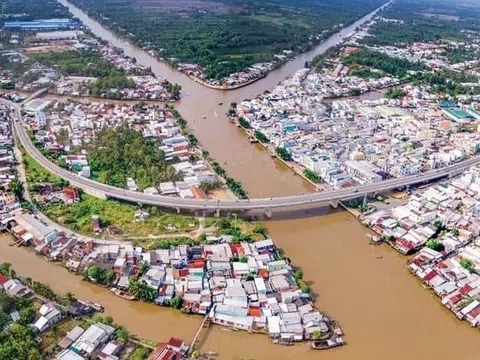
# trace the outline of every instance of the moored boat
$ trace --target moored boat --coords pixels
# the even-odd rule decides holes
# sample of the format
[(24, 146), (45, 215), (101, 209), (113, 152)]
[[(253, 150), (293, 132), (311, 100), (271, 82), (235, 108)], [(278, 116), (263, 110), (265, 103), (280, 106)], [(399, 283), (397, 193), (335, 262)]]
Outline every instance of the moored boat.
[(128, 293), (116, 288), (111, 288), (110, 290), (117, 296), (130, 301), (136, 300), (136, 298), (132, 295), (128, 294)]
[(345, 343), (343, 339), (339, 337), (335, 338), (333, 338), (328, 340), (320, 341), (313, 341), (311, 344), (312, 349), (319, 350), (324, 350), (336, 347), (343, 346)]
[(344, 335), (343, 331), (338, 322), (339, 321), (333, 320), (330, 322), (333, 333), (338, 336), (342, 336)]

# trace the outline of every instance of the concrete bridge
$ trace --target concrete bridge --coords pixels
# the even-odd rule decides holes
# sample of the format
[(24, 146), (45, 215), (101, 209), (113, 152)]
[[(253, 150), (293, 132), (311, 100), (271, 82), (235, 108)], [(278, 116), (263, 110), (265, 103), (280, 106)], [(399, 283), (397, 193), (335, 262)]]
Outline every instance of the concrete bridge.
[(186, 199), (157, 195), (153, 195), (127, 190), (97, 182), (77, 175), (56, 165), (43, 156), (30, 139), (23, 125), (20, 105), (0, 98), (0, 104), (11, 106), (15, 134), (29, 155), (42, 166), (52, 173), (68, 181), (71, 185), (82, 189), (88, 194), (102, 198), (114, 198), (137, 203), (181, 210), (202, 211), (209, 213), (224, 211), (230, 212), (256, 210), (264, 211), (268, 216), (272, 209), (283, 209), (303, 207), (310, 207), (315, 204), (325, 204), (329, 203), (335, 206), (339, 201), (362, 197), (380, 192), (422, 183), (456, 175), (473, 165), (480, 163), (480, 156), (473, 156), (461, 162), (439, 169), (429, 171), (420, 175), (392, 179), (370, 184), (336, 190), (313, 193), (301, 195), (240, 200), (214, 200)]

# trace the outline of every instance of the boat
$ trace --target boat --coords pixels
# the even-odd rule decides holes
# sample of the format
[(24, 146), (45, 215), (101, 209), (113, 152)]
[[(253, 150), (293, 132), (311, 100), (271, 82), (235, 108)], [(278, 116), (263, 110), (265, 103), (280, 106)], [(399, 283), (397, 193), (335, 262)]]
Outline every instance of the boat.
[(218, 105), (221, 105), (219, 106), (223, 105), (223, 102), (219, 102)]
[(333, 320), (330, 323), (333, 333), (338, 336), (342, 336), (344, 335), (343, 331), (340, 326), (338, 322), (339, 321)]
[(202, 116), (202, 119), (206, 119), (206, 116)]
[(131, 295), (126, 292), (116, 288), (111, 288), (110, 290), (117, 296), (130, 301), (136, 300), (136, 298), (132, 295)]
[(312, 349), (319, 350), (324, 350), (337, 347), (342, 346), (345, 344), (343, 338), (337, 337), (338, 338), (333, 338), (328, 340), (320, 341), (313, 341), (311, 344)]

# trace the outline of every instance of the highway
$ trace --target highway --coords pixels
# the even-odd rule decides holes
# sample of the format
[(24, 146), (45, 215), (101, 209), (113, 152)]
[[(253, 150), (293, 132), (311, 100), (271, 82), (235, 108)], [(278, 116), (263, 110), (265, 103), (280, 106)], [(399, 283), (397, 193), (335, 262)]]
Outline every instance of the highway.
[(29, 155), (42, 166), (52, 173), (68, 181), (71, 185), (82, 189), (88, 194), (103, 198), (114, 198), (147, 205), (152, 205), (180, 210), (231, 211), (264, 210), (294, 207), (346, 200), (397, 188), (439, 179), (446, 176), (455, 175), (471, 166), (480, 163), (480, 154), (463, 161), (443, 168), (430, 171), (418, 176), (413, 176), (391, 179), (383, 181), (344, 189), (281, 197), (240, 200), (216, 200), (184, 199), (175, 197), (156, 195), (151, 195), (119, 188), (97, 182), (77, 175), (56, 165), (43, 156), (30, 139), (23, 125), (21, 113), (21, 105), (12, 102), (5, 99), (0, 98), (0, 103), (13, 108), (13, 120), (15, 134)]

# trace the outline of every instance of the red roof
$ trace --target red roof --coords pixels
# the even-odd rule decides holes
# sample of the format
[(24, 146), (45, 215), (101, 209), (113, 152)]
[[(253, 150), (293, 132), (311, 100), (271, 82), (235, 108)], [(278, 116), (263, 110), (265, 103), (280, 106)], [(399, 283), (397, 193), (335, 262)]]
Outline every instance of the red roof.
[(268, 278), (269, 274), (267, 269), (259, 269), (258, 272), (259, 276), (261, 276), (263, 278)]
[(184, 341), (180, 339), (172, 337), (171, 337), (169, 341), (168, 342), (168, 346), (170, 346), (176, 348), (180, 348), (184, 345)]
[(465, 295), (469, 293), (473, 288), (468, 284), (464, 286), (460, 289), (461, 294)]
[(243, 249), (243, 247), (239, 244), (231, 244), (229, 245), (233, 256), (240, 256), (244, 254)]
[(11, 279), (7, 276), (2, 274), (0, 274), (0, 285), (6, 284), (5, 283), (9, 280)]
[(169, 348), (168, 344), (164, 343), (160, 343), (154, 350), (148, 358), (148, 360), (181, 360), (181, 353), (178, 352)]
[(432, 280), (432, 279), (438, 275), (435, 271), (432, 271), (426, 275), (424, 279), (426, 281)]
[(261, 315), (261, 311), (259, 307), (250, 307), (249, 310), (249, 316), (260, 317)]
[(203, 268), (205, 264), (204, 260), (194, 260), (196, 261), (192, 261), (188, 264), (188, 268)]

